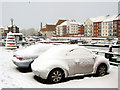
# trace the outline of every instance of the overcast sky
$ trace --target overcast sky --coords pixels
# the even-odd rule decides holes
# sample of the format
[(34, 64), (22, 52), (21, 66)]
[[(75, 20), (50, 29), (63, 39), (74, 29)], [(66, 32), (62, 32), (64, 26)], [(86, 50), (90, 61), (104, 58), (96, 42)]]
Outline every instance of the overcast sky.
[(43, 25), (47, 24), (45, 23), (55, 24), (59, 18), (66, 19), (74, 19), (78, 22), (83, 23), (90, 17), (93, 17), (106, 15), (108, 14), (113, 15), (118, 13), (118, 2), (29, 2), (2, 2), (2, 5), (0, 2), (0, 12), (2, 13), (0, 17), (0, 20), (2, 19), (2, 22), (0, 21), (0, 26), (2, 25), (6, 27), (6, 26), (10, 25), (10, 19), (12, 18), (14, 19), (14, 23), (20, 27), (20, 29), (26, 28), (32, 28), (39, 29), (40, 27), (40, 22), (43, 22)]

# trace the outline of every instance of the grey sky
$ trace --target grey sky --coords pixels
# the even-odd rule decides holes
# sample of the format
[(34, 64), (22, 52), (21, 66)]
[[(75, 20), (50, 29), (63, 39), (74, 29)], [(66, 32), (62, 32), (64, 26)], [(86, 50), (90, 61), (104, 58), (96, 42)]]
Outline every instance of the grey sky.
[[(20, 27), (20, 29), (27, 28), (32, 28), (39, 29), (40, 27), (40, 22), (43, 22), (43, 26), (44, 25), (47, 23), (51, 23), (55, 24), (59, 18), (70, 19), (74, 19), (78, 22), (83, 23), (85, 22), (87, 18), (92, 17), (100, 16), (109, 14), (112, 15), (117, 14), (118, 12), (118, 3), (116, 2), (30, 2), (32, 3), (24, 2), (3, 2), (2, 5), (2, 25), (6, 27), (6, 26), (10, 25), (10, 18), (14, 18), (14, 23)], [(0, 5), (1, 7), (1, 3)]]

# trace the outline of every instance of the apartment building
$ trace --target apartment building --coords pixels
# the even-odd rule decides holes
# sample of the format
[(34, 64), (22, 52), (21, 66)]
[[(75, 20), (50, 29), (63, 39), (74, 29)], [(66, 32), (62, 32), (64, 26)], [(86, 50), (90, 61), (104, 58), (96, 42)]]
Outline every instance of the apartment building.
[(93, 18), (88, 18), (85, 23), (85, 33), (84, 31), (85, 36), (90, 37), (107, 37), (105, 38), (112, 37), (119, 37), (119, 29), (120, 25), (119, 27), (119, 21), (118, 16), (120, 15), (107, 15), (105, 16), (101, 16)]
[[(76, 20), (68, 20), (64, 22), (59, 25), (56, 26), (56, 36), (62, 36), (66, 37), (71, 36), (78, 36), (78, 34), (80, 34), (84, 32), (85, 31), (83, 31), (84, 27), (79, 25), (80, 24), (74, 21)], [(79, 32), (80, 31), (81, 31), (83, 32)], [(81, 28), (82, 28), (82, 29), (81, 30)]]
[(117, 37), (120, 38), (120, 19), (116, 18), (116, 20), (113, 20), (113, 37)]
[(78, 35), (80, 36), (84, 36), (84, 25), (82, 24), (83, 25), (78, 25)]
[(101, 22), (93, 22), (93, 37), (101, 37)]
[(88, 18), (85, 23), (85, 36), (90, 37), (101, 37), (101, 28), (102, 30), (101, 25), (102, 21), (106, 19), (109, 15), (105, 15), (107, 16), (100, 16), (93, 18)]
[(69, 32), (69, 30), (68, 21), (66, 21), (62, 23), (61, 24), (56, 26), (56, 36), (66, 36), (64, 37), (68, 36)]
[(85, 28), (84, 35), (90, 37), (94, 36), (93, 35), (93, 22), (92, 18), (88, 18), (85, 23)]
[(101, 32), (101, 36), (104, 37), (113, 37), (113, 21), (117, 16), (118, 15), (114, 15), (110, 16), (110, 14), (106, 19), (102, 21), (102, 27), (100, 28), (102, 28)]

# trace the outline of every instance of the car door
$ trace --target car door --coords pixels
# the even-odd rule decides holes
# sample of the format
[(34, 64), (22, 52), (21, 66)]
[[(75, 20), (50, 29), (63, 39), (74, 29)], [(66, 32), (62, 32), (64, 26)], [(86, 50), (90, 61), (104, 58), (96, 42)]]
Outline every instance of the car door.
[(69, 50), (66, 54), (66, 56), (65, 60), (69, 68), (69, 76), (75, 75), (75, 72), (77, 71), (75, 71), (77, 67), (75, 60), (75, 59), (71, 54), (71, 53), (73, 49)]
[(71, 57), (73, 60), (75, 64), (74, 63), (75, 67), (74, 65), (75, 70), (75, 74), (80, 74), (91, 73), (93, 70), (94, 61), (92, 52), (85, 48), (75, 48), (77, 49), (73, 49), (71, 52), (70, 51), (68, 55), (71, 56)]

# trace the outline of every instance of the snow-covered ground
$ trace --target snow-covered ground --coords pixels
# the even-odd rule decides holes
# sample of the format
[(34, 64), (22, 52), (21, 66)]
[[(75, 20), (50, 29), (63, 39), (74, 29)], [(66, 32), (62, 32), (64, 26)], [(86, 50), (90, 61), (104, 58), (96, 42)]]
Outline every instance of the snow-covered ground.
[(118, 88), (118, 67), (116, 66), (111, 66), (109, 72), (110, 73), (102, 77), (93, 77), (92, 75), (80, 76), (69, 78), (65, 79), (65, 81), (61, 83), (55, 84), (43, 84), (43, 83), (42, 79), (35, 77), (34, 78), (34, 74), (28, 70), (23, 72), (24, 71), (22, 71), (18, 69), (17, 68), (13, 63), (11, 59), (12, 59), (12, 52), (10, 52), (6, 51), (4, 47), (0, 47), (0, 88)]

